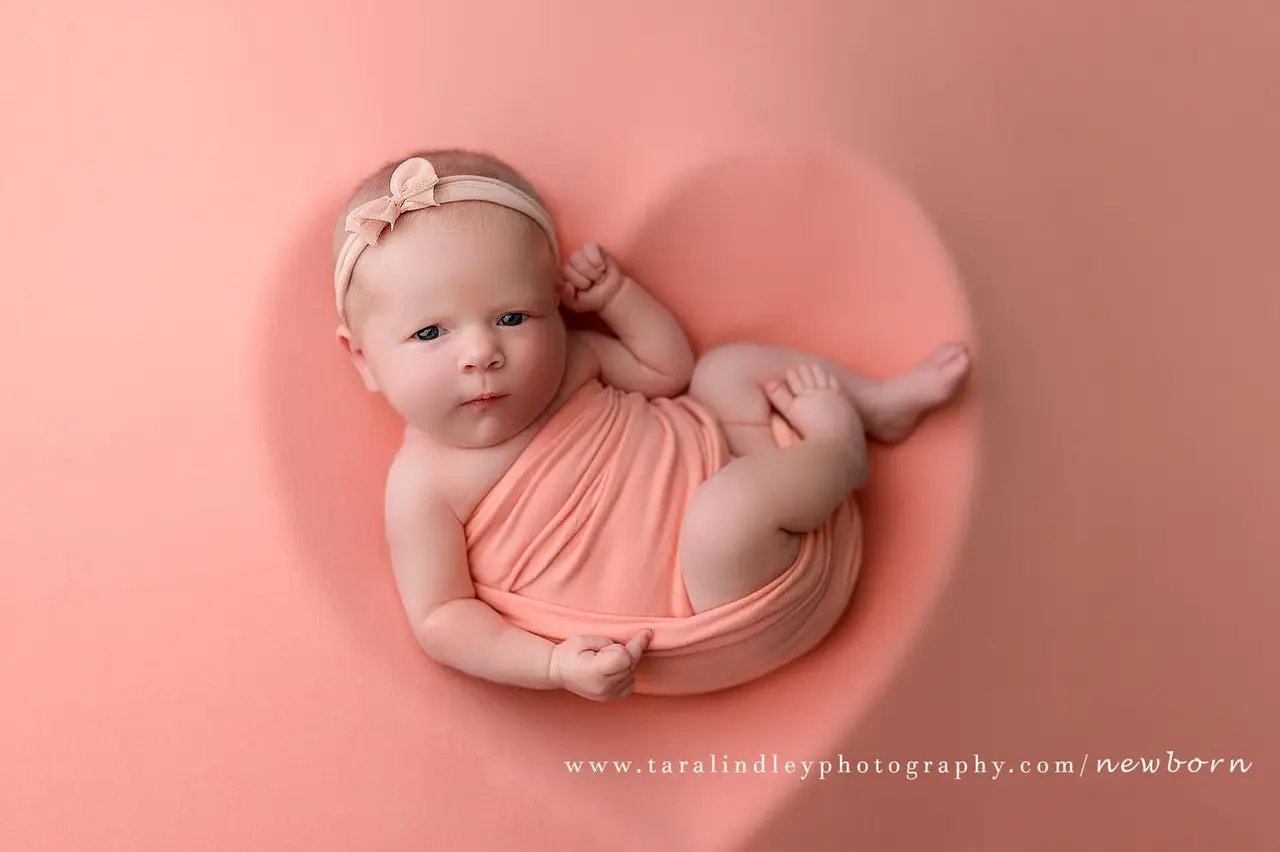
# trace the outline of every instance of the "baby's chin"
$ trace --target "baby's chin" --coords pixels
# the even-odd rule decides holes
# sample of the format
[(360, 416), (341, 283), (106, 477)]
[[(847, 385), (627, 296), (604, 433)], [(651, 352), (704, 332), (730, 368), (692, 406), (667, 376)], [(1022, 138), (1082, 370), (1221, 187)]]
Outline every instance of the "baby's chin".
[(500, 445), (514, 438), (527, 428), (534, 418), (517, 418), (514, 413), (489, 411), (483, 412), (461, 410), (451, 413), (427, 429), (410, 424), (411, 429), (430, 440), (435, 445), (460, 449), (479, 449)]

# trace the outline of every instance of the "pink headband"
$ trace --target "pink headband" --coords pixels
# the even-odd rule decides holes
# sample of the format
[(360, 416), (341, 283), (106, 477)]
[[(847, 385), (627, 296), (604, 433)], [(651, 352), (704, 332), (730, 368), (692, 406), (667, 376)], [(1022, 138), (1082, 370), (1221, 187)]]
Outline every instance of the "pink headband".
[(559, 251), (553, 222), (548, 212), (531, 196), (504, 181), (476, 175), (462, 175), (439, 178), (429, 160), (413, 156), (397, 166), (390, 179), (390, 193), (356, 207), (347, 215), (345, 228), (349, 235), (336, 263), (334, 279), (337, 311), (345, 324), (344, 300), (356, 262), (365, 248), (375, 245), (384, 229), (392, 226), (402, 213), (462, 200), (481, 200), (501, 205), (526, 215), (541, 227), (548, 237), (555, 259), (559, 263)]

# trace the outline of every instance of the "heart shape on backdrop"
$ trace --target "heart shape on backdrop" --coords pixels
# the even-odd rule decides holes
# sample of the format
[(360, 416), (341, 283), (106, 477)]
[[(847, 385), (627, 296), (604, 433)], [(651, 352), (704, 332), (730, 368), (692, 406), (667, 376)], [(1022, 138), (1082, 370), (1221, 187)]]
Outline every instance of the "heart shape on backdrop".
[[(710, 163), (680, 176), (646, 206), (645, 214), (622, 245), (612, 247), (629, 273), (653, 292), (677, 315), (698, 351), (742, 339), (812, 351), (873, 379), (891, 376), (911, 366), (946, 339), (971, 340), (968, 308), (958, 276), (932, 225), (908, 194), (848, 151), (816, 147), (768, 149)], [(711, 695), (669, 699), (641, 696), (606, 708), (616, 722), (595, 733), (603, 740), (583, 752), (611, 759), (646, 761), (650, 757), (690, 760), (683, 777), (638, 774), (644, 795), (632, 783), (628, 800), (651, 810), (653, 789), (666, 787), (660, 824), (680, 826), (683, 837), (654, 836), (637, 848), (672, 842), (676, 848), (737, 849), (791, 796), (806, 789), (793, 778), (709, 775), (712, 757), (816, 760), (833, 754), (899, 665), (951, 573), (966, 529), (978, 447), (978, 419), (970, 391), (928, 417), (906, 442), (892, 447), (871, 443), (871, 480), (858, 499), (865, 523), (865, 559), (849, 609), (836, 629), (809, 655), (757, 682)], [(573, 730), (577, 714), (598, 718), (603, 714), (567, 699), (543, 720)], [(597, 776), (565, 785), (564, 806), (581, 807)], [(595, 234), (572, 234), (566, 252)], [(698, 759), (707, 775), (688, 775)], [(617, 824), (628, 824), (626, 811), (616, 811)]]
[[(384, 411), (368, 416), (343, 394), (331, 425), (308, 457), (281, 455), (296, 484), (326, 465), (345, 487), (329, 497), (319, 481), (311, 489), (289, 488), (307, 550), (323, 566), (336, 604), (353, 613), (352, 627), (377, 644), (365, 653), (391, 662), (407, 698), (430, 694), (432, 723), (449, 728), (450, 755), (412, 753), (412, 733), (405, 731), (406, 758), (447, 773), (449, 760), (484, 766), (488, 800), (520, 797), (519, 811), (502, 819), (553, 824), (556, 847), (737, 849), (806, 785), (796, 775), (725, 772), (725, 761), (821, 760), (836, 752), (892, 676), (945, 586), (965, 533), (977, 460), (979, 422), (971, 391), (929, 416), (906, 442), (891, 447), (870, 444), (871, 478), (858, 499), (864, 522), (864, 561), (849, 609), (831, 634), (812, 652), (763, 679), (721, 692), (675, 699), (640, 695), (601, 705), (564, 692), (539, 692), (490, 684), (421, 659), (387, 593), (394, 588), (389, 566), (374, 580), (349, 568), (383, 554), (379, 515), (385, 452), (351, 453), (350, 446), (391, 447), (400, 426)], [(669, 179), (641, 204), (638, 220), (620, 236), (562, 227), (565, 257), (586, 240), (596, 240), (677, 316), (698, 351), (742, 339), (812, 351), (875, 379), (906, 370), (945, 339), (968, 340), (981, 373), (960, 280), (928, 218), (899, 186), (847, 150), (817, 146), (762, 149), (702, 165)], [(293, 414), (281, 383), (274, 407), (284, 422), (277, 434), (300, 434), (308, 414)], [(634, 761), (631, 771), (569, 772), (567, 760)], [(361, 528), (336, 542), (331, 518), (356, 516)]]

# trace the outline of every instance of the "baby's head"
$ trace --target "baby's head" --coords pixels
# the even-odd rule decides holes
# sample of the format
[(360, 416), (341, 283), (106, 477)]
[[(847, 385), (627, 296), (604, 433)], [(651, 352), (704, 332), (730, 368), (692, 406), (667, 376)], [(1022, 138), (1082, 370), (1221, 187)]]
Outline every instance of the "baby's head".
[[(441, 444), (462, 447), (492, 446), (515, 436), (545, 410), (559, 388), (565, 369), (567, 331), (559, 310), (559, 259), (545, 230), (529, 215), (491, 201), (461, 200), (404, 212), (358, 255), (342, 302), (338, 332), (368, 390), (380, 392), (411, 427)], [(440, 179), (461, 174), (493, 178), (514, 186), (546, 209), (536, 192), (515, 170), (492, 155), (459, 150), (439, 150), (410, 155), (427, 159)], [(335, 225), (333, 249), (336, 266), (349, 236), (346, 230), (347, 214), (361, 205), (391, 193), (390, 179), (403, 156), (364, 179), (344, 206)], [(507, 395), (484, 408), (465, 403), (487, 392)]]

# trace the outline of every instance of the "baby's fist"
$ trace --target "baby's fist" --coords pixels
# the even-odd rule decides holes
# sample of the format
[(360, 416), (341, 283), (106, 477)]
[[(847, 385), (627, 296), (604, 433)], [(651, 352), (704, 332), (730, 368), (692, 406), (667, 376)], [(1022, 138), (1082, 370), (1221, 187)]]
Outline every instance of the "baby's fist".
[(575, 312), (597, 312), (603, 310), (621, 290), (626, 279), (614, 259), (594, 242), (586, 242), (582, 248), (574, 252), (569, 263), (563, 267), (564, 277), (561, 287), (561, 293), (565, 306)]
[(626, 697), (634, 689), (634, 668), (652, 637), (652, 630), (640, 630), (624, 646), (601, 636), (571, 636), (553, 649), (550, 670), (553, 680), (567, 690), (589, 699), (604, 702)]

